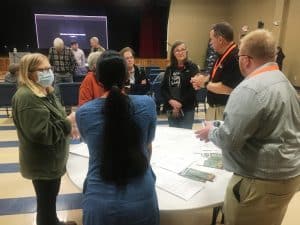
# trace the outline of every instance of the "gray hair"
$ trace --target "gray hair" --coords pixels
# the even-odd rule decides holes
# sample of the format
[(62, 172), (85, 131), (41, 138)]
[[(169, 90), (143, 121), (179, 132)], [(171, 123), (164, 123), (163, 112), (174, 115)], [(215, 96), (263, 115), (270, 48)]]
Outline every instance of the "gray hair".
[(62, 49), (64, 48), (64, 41), (60, 38), (55, 38), (53, 42), (53, 45), (55, 48)]
[(95, 70), (95, 68), (98, 58), (101, 56), (102, 52), (98, 51), (97, 52), (93, 52), (89, 54), (87, 61), (89, 69), (93, 71)]
[(92, 40), (98, 43), (99, 43), (99, 39), (97, 37), (93, 37), (89, 40)]

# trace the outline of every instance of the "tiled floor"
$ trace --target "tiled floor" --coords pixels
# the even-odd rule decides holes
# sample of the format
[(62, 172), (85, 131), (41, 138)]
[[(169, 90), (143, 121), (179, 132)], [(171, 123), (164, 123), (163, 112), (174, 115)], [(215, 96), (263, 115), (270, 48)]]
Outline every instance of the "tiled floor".
[[(34, 192), (31, 181), (22, 178), (19, 172), (18, 159), (18, 145), (16, 131), (13, 125), (11, 118), (7, 118), (4, 111), (0, 110), (0, 115), (0, 225), (26, 225), (35, 224), (35, 203)], [(66, 174), (62, 180), (61, 188), (57, 205), (59, 218), (63, 220), (74, 220), (80, 225), (81, 223), (82, 212), (80, 208), (81, 202), (81, 193), (70, 180)], [(299, 220), (300, 198), (300, 194), (297, 194), (292, 201), (287, 212), (283, 225), (297, 225)], [(204, 209), (198, 212), (197, 220), (196, 223), (204, 225), (209, 225), (211, 217), (211, 209)], [(161, 224), (166, 224), (171, 225), (176, 219), (176, 224), (186, 224), (185, 218), (189, 217), (189, 221), (191, 216), (187, 214), (179, 216), (172, 221), (172, 219), (161, 216)], [(203, 118), (203, 113), (199, 113), (196, 115), (198, 124), (197, 122), (193, 128), (196, 129), (200, 127), (199, 120)], [(159, 123), (166, 126), (166, 120), (164, 116), (159, 116)]]

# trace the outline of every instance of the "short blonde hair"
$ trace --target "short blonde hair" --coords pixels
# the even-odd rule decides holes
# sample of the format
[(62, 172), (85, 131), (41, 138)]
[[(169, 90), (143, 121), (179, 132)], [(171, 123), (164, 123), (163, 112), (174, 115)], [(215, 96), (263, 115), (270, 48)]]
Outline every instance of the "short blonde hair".
[[(48, 59), (46, 56), (39, 53), (31, 53), (33, 54), (28, 54), (22, 57), (20, 61), (19, 75), (18, 80), (20, 86), (24, 85), (25, 86), (32, 90), (34, 94), (40, 97), (44, 97), (45, 96), (40, 87), (38, 84), (29, 79), (29, 76), (39, 68), (37, 67), (45, 61), (45, 60), (48, 61)], [(53, 91), (52, 87), (50, 91)]]
[(264, 29), (258, 29), (249, 33), (242, 38), (240, 42), (240, 49), (242, 53), (242, 54), (246, 54), (254, 58), (255, 59), (266, 60), (270, 60), (274, 61), (275, 60), (276, 50), (276, 45), (275, 40), (272, 34), (268, 31)]
[(95, 68), (97, 61), (101, 55), (103, 53), (100, 51), (96, 51), (98, 52), (93, 52), (89, 54), (87, 61), (89, 69), (93, 71), (95, 70)]
[(55, 38), (53, 42), (53, 45), (55, 48), (62, 49), (64, 48), (64, 41), (60, 38)]

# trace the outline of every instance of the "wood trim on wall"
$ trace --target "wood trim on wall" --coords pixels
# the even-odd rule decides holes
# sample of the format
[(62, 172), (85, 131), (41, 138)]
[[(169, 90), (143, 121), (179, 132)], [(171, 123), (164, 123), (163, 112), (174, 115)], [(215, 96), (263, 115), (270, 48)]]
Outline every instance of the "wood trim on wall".
[[(135, 64), (139, 66), (145, 67), (150, 66), (158, 66), (163, 69), (164, 69), (169, 65), (169, 61), (168, 59), (156, 58), (146, 58), (148, 59), (142, 58), (135, 58)], [(8, 67), (10, 62), (8, 57), (0, 57), (0, 76), (4, 74), (8, 71)]]

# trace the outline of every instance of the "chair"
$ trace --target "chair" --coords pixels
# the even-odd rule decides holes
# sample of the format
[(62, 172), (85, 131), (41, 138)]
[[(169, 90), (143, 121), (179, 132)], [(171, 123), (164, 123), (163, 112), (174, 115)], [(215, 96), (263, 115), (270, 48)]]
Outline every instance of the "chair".
[(154, 69), (160, 69), (160, 67), (156, 66), (149, 66), (145, 67), (145, 72), (147, 77), (149, 75), (151, 70)]
[(78, 104), (79, 94), (79, 90), (81, 83), (77, 82), (73, 82), (75, 83), (64, 83), (58, 84), (59, 86), (60, 93), (62, 105), (65, 106), (77, 106)]
[(146, 77), (149, 79), (150, 83), (152, 83), (156, 78), (159, 74), (160, 73), (151, 73)]
[(0, 107), (6, 107), (7, 116), (9, 117), (9, 112), (8, 107), (11, 107), (12, 105), (12, 98), (15, 93), (17, 89), (17, 85), (13, 83), (0, 83)]
[(201, 88), (201, 89), (196, 91), (196, 110), (198, 113), (199, 109), (199, 104), (202, 103), (203, 103), (204, 107), (204, 110), (205, 114), (207, 110), (206, 107), (206, 103), (207, 89), (205, 88)]
[(157, 74), (162, 73), (160, 72), (165, 72), (165, 70), (164, 69), (160, 69), (159, 67), (159, 69), (153, 68), (151, 69), (150, 70), (150, 74), (154, 73)]

